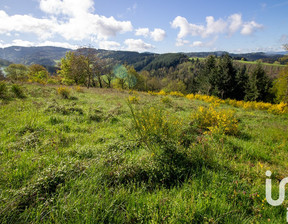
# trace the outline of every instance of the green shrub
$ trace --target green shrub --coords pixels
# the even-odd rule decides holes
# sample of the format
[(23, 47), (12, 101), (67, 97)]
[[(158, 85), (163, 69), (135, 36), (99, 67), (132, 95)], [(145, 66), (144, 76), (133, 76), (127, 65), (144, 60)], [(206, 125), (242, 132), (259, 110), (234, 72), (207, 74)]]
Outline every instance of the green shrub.
[(11, 87), (11, 90), (14, 95), (18, 98), (25, 98), (25, 95), (23, 90), (22, 87), (17, 84), (13, 84)]
[(7, 96), (8, 90), (7, 86), (5, 82), (0, 82), (0, 99), (5, 99)]
[(161, 98), (161, 102), (167, 105), (171, 105), (172, 101), (170, 97), (166, 96)]

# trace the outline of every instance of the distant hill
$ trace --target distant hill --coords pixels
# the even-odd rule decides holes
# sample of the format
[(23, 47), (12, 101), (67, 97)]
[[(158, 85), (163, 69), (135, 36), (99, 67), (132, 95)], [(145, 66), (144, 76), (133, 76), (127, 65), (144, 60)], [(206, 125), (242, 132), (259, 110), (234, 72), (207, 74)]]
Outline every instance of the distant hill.
[(66, 52), (72, 50), (70, 49), (55, 47), (23, 47), (13, 46), (6, 48), (0, 49), (0, 58), (15, 63), (19, 63), (27, 65), (35, 64), (39, 64), (47, 66), (54, 66), (55, 64), (55, 60), (59, 60), (63, 57), (65, 56)]
[[(113, 60), (115, 64), (117, 63), (122, 64), (126, 63), (133, 66), (137, 71), (158, 69), (164, 67), (175, 67), (180, 63), (187, 60), (190, 57), (198, 57), (203, 58), (212, 55), (220, 56), (229, 52), (222, 51), (210, 52), (173, 53), (159, 54), (146, 52), (142, 53), (127, 51), (116, 51), (86, 48), (87, 52), (92, 52), (98, 55), (99, 57), (104, 59), (109, 58)], [(45, 66), (52, 71), (55, 71), (56, 61), (60, 60), (69, 51), (73, 51), (71, 49), (56, 47), (23, 47), (13, 46), (6, 48), (0, 49), (0, 66), (7, 66), (11, 63), (19, 63), (27, 65), (36, 64), (40, 64)], [(255, 61), (260, 59), (264, 62), (273, 63), (283, 56), (286, 52), (271, 52), (267, 53), (261, 52), (256, 53), (238, 54), (229, 53), (230, 56), (237, 60)]]
[(280, 59), (278, 58), (284, 57), (282, 56), (288, 53), (288, 52), (265, 52), (245, 53), (238, 53), (240, 54), (231, 53), (223, 51), (219, 51), (215, 52), (198, 52), (184, 53), (189, 57), (197, 57), (202, 58), (206, 57), (210, 55), (221, 56), (225, 54), (229, 54), (232, 58), (237, 60), (241, 60), (242, 58), (247, 61), (255, 61), (260, 59), (264, 62), (270, 63), (274, 63), (276, 61)]

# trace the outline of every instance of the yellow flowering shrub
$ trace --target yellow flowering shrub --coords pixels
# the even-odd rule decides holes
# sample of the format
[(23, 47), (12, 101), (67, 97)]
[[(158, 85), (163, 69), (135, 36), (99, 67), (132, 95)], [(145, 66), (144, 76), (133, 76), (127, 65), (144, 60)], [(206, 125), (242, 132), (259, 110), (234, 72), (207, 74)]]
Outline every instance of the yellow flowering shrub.
[(238, 121), (235, 117), (235, 112), (231, 110), (216, 110), (214, 106), (211, 106), (207, 108), (201, 106), (196, 113), (192, 115), (192, 119), (195, 120), (199, 128), (209, 131), (213, 133), (219, 133), (230, 134), (232, 135), (237, 134), (238, 130)]
[(192, 99), (200, 100), (208, 103), (213, 103), (211, 104), (217, 105), (225, 103), (225, 101), (220, 99), (220, 98), (213, 96), (204, 95), (200, 94), (190, 94), (186, 95), (186, 99), (187, 98), (191, 100)]
[(180, 97), (184, 97), (184, 94), (180, 92), (176, 91), (173, 91), (169, 93), (169, 95), (174, 96)]
[(159, 95), (161, 95), (164, 96), (168, 94), (163, 90), (162, 90), (156, 94)]
[(61, 86), (62, 87), (59, 87), (57, 88), (57, 92), (62, 98), (67, 99), (68, 99), (70, 95), (70, 91), (71, 92), (69, 88)]
[(182, 121), (171, 116), (166, 112), (161, 109), (154, 107), (143, 108), (136, 110), (130, 105), (130, 109), (132, 113), (133, 119), (133, 130), (136, 130), (137, 137), (149, 142), (150, 137), (154, 136), (158, 136), (170, 138), (174, 138), (180, 130), (182, 125)]
[(129, 96), (128, 99), (129, 102), (133, 104), (135, 104), (139, 103), (140, 97), (134, 96)]
[(283, 102), (280, 103), (275, 105), (273, 105), (269, 108), (268, 112), (275, 114), (281, 114), (288, 113), (288, 104)]

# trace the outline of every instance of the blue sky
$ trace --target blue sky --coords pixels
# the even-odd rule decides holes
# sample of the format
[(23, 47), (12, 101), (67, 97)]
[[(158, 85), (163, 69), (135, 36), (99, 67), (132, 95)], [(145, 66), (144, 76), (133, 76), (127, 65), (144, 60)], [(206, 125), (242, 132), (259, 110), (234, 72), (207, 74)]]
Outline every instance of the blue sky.
[(58, 46), (74, 48), (85, 46), (92, 46), (96, 48), (118, 50), (145, 51), (161, 53), (174, 52), (224, 51), (235, 52), (282, 51), (282, 45), (288, 42), (288, 0), (264, 0), (242, 1), (222, 0), (181, 0), (177, 1), (171, 0), (141, 0), (28, 0), (0, 0), (0, 48), (14, 45), (21, 46)]

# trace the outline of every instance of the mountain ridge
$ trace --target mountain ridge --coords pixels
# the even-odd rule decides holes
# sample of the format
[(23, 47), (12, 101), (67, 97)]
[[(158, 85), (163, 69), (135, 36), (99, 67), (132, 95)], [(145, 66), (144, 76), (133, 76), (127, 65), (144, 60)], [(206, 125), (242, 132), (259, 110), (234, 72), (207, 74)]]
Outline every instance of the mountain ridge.
[[(85, 48), (91, 50), (100, 57), (105, 59), (110, 58), (119, 63), (126, 63), (134, 66), (137, 71), (148, 69), (161, 66), (172, 66), (181, 61), (186, 57), (206, 57), (209, 55), (213, 55), (220, 56), (227, 53), (233, 58), (239, 60), (255, 61), (260, 59), (266, 62), (273, 63), (288, 52), (264, 52), (242, 53), (237, 54), (224, 51), (204, 52), (189, 52), (169, 53), (161, 54), (149, 52), (145, 52), (141, 53), (133, 51), (128, 51), (110, 50), (90, 48)], [(60, 60), (69, 51), (74, 51), (74, 50), (67, 48), (49, 46), (37, 47), (30, 47), (12, 46), (10, 47), (0, 49), (0, 59), (14, 63), (29, 65), (34, 64), (40, 64), (48, 67), (51, 66), (56, 66), (56, 62)], [(160, 60), (168, 60), (169, 62), (163, 64)]]

